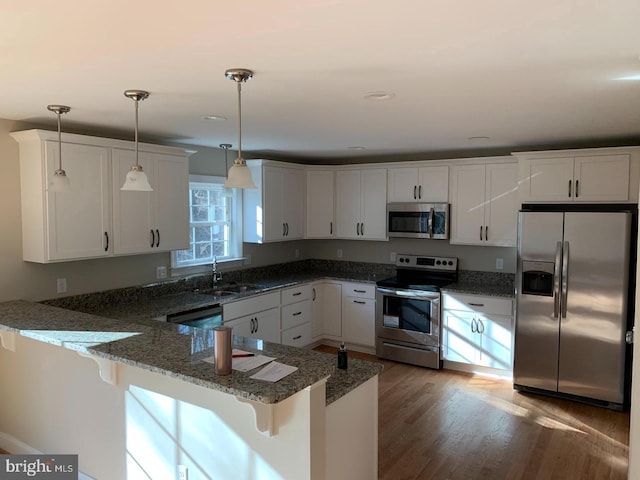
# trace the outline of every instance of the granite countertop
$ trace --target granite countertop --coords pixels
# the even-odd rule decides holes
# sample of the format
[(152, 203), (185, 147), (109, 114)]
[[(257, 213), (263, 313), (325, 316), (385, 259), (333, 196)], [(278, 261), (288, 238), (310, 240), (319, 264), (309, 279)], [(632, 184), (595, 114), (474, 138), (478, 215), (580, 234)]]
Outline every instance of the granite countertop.
[(331, 403), (382, 371), (382, 364), (352, 359), (346, 372), (336, 370), (336, 357), (330, 354), (240, 337), (233, 336), (233, 347), (275, 357), (282, 363), (298, 367), (298, 370), (276, 383), (271, 383), (249, 379), (254, 371), (243, 373), (234, 370), (231, 375), (219, 376), (215, 374), (213, 365), (202, 360), (213, 355), (214, 342), (213, 331), (176, 325), (131, 322), (73, 311), (22, 300), (0, 303), (0, 330), (10, 331), (29, 338), (170, 376), (198, 385), (267, 404), (277, 403), (327, 377), (327, 404)]
[(513, 285), (490, 284), (475, 282), (467, 282), (466, 281), (453, 283), (441, 288), (441, 292), (452, 292), (502, 297), (514, 298), (515, 296)]

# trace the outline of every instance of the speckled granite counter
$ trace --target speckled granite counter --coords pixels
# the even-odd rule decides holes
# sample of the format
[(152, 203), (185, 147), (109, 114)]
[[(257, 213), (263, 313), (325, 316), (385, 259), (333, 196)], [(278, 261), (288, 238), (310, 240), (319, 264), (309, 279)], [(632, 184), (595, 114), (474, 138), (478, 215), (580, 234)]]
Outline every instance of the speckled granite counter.
[(442, 288), (442, 292), (453, 292), (513, 298), (515, 297), (514, 280), (515, 275), (502, 273), (488, 272), (466, 271), (460, 271), (458, 282), (448, 285)]
[(331, 403), (382, 371), (382, 364), (351, 359), (348, 372), (335, 372), (336, 358), (329, 354), (234, 336), (234, 347), (275, 357), (281, 362), (298, 367), (298, 370), (276, 383), (270, 383), (249, 379), (253, 371), (245, 373), (235, 371), (229, 376), (217, 376), (211, 363), (203, 362), (204, 358), (212, 356), (214, 346), (213, 331), (174, 325), (146, 325), (77, 312), (26, 301), (17, 300), (0, 304), (0, 330), (10, 331), (33, 339), (170, 376), (192, 383), (248, 399), (268, 404), (277, 403), (324, 378), (329, 377), (327, 384), (327, 404)]

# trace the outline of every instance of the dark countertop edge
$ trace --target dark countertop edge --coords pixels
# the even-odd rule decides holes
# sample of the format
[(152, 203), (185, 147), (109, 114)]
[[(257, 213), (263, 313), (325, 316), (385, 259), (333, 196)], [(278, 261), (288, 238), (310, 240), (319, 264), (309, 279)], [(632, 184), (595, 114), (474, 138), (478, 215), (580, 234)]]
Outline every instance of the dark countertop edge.
[(441, 288), (442, 293), (451, 292), (473, 294), (486, 296), (501, 297), (513, 299), (515, 298), (515, 293), (512, 288), (506, 286), (496, 285), (490, 285), (475, 283), (454, 283)]

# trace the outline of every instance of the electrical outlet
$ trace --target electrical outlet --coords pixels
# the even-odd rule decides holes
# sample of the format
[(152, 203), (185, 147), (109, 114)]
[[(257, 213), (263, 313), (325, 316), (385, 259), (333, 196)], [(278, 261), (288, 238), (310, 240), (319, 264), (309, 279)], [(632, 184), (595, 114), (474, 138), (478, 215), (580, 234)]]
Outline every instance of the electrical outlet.
[(184, 465), (178, 465), (178, 475), (177, 479), (180, 480), (188, 480), (188, 467)]
[(56, 285), (57, 293), (66, 293), (67, 291), (67, 282), (66, 278), (58, 278), (56, 281)]
[(295, 249), (294, 252), (294, 256), (295, 258), (299, 258), (300, 254), (299, 249)]
[(504, 267), (503, 258), (496, 258), (496, 269), (498, 270), (502, 270)]
[(156, 267), (156, 278), (158, 279), (162, 279), (167, 278), (167, 267), (165, 266), (160, 266)]
[(341, 249), (337, 249), (337, 258), (342, 258), (343, 256), (343, 250)]
[(396, 258), (397, 254), (396, 252), (391, 252), (390, 255), (390, 261), (392, 262), (396, 262)]

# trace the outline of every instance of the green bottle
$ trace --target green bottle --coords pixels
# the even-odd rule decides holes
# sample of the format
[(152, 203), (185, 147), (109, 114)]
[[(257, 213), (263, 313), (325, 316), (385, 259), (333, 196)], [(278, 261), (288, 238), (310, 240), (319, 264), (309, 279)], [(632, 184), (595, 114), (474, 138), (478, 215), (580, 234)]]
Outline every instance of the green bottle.
[(344, 342), (342, 342), (338, 352), (338, 368), (341, 369), (347, 369), (348, 365), (348, 360), (346, 348)]

